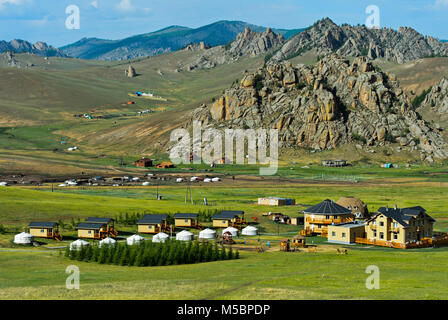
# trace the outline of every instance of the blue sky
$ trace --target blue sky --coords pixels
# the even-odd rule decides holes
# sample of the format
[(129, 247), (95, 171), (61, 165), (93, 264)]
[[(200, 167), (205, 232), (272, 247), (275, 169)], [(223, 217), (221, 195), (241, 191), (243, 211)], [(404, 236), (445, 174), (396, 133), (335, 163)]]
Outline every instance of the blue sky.
[[(220, 20), (240, 20), (255, 24), (277, 28), (296, 28), (305, 27), (324, 17), (329, 17), (337, 23), (364, 24), (367, 18), (366, 7), (373, 4), (380, 7), (381, 27), (390, 27), (396, 29), (401, 26), (409, 26), (426, 35), (430, 35), (442, 39), (448, 39), (448, 0), (285, 0), (117, 0), (0, 0), (0, 39), (9, 41), (16, 38), (32, 41), (44, 41), (56, 46), (60, 46), (71, 43), (85, 37), (95, 37), (109, 39), (118, 39), (129, 36), (154, 31), (172, 25), (179, 25), (191, 27), (199, 27)], [(66, 28), (65, 23), (67, 17), (66, 8), (70, 5), (77, 5), (80, 10), (80, 30), (70, 30)]]

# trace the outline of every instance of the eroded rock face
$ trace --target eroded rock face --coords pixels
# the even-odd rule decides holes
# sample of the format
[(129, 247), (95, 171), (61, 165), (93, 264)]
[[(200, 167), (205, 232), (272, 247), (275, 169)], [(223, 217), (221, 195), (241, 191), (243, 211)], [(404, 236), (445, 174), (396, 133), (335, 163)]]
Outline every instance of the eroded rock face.
[(352, 26), (346, 25), (338, 26), (334, 22), (327, 18), (317, 22), (309, 29), (289, 39), (273, 57), (272, 61), (279, 61), (296, 54), (315, 48), (319, 54), (327, 54), (335, 52), (346, 57), (353, 57), (366, 56), (371, 59), (382, 58), (400, 63), (422, 58), (433, 55), (439, 55), (444, 56), (448, 55), (448, 43), (441, 42), (431, 37), (425, 37), (411, 28), (402, 27), (398, 31), (386, 28), (378, 29), (369, 29), (364, 26)]
[(31, 53), (45, 57), (68, 57), (58, 49), (43, 42), (39, 41), (33, 44), (29, 42), (22, 40), (15, 39), (9, 42), (4, 41), (0, 41), (0, 52), (12, 51), (16, 53)]
[(432, 87), (431, 91), (426, 95), (425, 99), (420, 107), (428, 107), (437, 113), (442, 114), (448, 114), (448, 78), (443, 78), (440, 83)]
[(413, 109), (408, 99), (399, 86), (393, 76), (377, 71), (368, 59), (364, 57), (356, 58), (352, 63), (334, 54), (325, 57), (314, 66), (297, 65), (293, 66), (289, 63), (272, 63), (252, 74), (247, 74), (240, 83), (235, 83), (210, 107), (202, 106), (193, 112), (191, 120), (199, 120), (206, 126), (221, 128), (275, 128), (279, 130), (279, 138), (283, 147), (292, 147), (297, 146), (321, 150), (330, 149), (348, 143), (354, 143), (364, 145), (382, 145), (392, 143), (399, 143), (403, 149), (418, 150), (426, 157), (443, 158), (448, 156), (448, 151), (445, 142), (438, 132), (434, 131)]
[(252, 31), (247, 27), (242, 33), (238, 34), (235, 40), (230, 43), (230, 47), (220, 46), (212, 48), (195, 46), (187, 47), (186, 50), (193, 51), (203, 50), (204, 52), (192, 62), (186, 65), (184, 69), (191, 71), (199, 69), (208, 69), (213, 68), (218, 65), (230, 63), (237, 61), (240, 57), (247, 56), (256, 56), (267, 53), (271, 49), (281, 46), (285, 41), (282, 35), (276, 34), (268, 27), (265, 32), (261, 33)]

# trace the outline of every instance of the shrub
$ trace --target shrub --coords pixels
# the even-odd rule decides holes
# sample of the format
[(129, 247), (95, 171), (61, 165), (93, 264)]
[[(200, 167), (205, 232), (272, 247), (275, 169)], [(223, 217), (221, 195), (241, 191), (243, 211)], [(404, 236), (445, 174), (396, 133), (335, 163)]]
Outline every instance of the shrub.
[(367, 142), (366, 138), (358, 134), (354, 133), (353, 132), (351, 136), (353, 140), (363, 142), (361, 143), (365, 143)]
[(424, 100), (429, 92), (431, 91), (431, 88), (430, 88), (426, 90), (425, 90), (419, 95), (415, 97), (412, 101), (412, 106), (413, 104), (414, 109), (418, 108)]

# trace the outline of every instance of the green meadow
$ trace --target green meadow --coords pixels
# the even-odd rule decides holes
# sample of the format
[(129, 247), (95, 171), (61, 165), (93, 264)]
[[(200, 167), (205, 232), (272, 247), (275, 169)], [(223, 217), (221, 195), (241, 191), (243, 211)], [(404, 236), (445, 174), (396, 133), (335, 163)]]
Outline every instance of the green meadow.
[[(317, 245), (317, 253), (306, 251), (286, 253), (278, 251), (280, 240), (298, 233), (301, 227), (278, 225), (261, 216), (263, 212), (274, 211), (296, 216), (300, 210), (328, 198), (336, 200), (343, 196), (357, 196), (367, 203), (371, 212), (382, 206), (403, 206), (422, 205), (436, 221), (435, 230), (448, 232), (447, 199), (448, 187), (447, 183), (424, 179), (416, 173), (416, 177), (366, 179), (356, 183), (313, 181), (289, 178), (271, 182), (267, 179), (252, 181), (237, 175), (235, 180), (228, 178), (214, 185), (196, 184), (192, 187), (194, 201), (201, 200), (205, 197), (215, 206), (185, 204), (185, 185), (160, 185), (157, 190), (164, 200), (156, 201), (157, 187), (77, 187), (51, 190), (51, 186), (0, 188), (1, 211), (0, 219), (3, 229), (0, 241), (0, 299), (272, 299), (448, 299), (448, 275), (445, 271), (448, 259), (448, 247), (404, 250), (357, 245), (345, 246), (330, 244), (322, 237), (307, 237), (307, 243)], [(65, 241), (44, 240), (41, 247), (22, 247), (11, 243), (14, 233), (23, 231), (30, 220), (60, 220), (66, 223), (89, 216), (107, 216), (116, 217), (120, 214), (195, 212), (206, 210), (230, 209), (245, 210), (248, 221), (257, 216), (261, 241), (267, 250), (261, 254), (250, 250), (258, 237), (243, 237), (235, 240), (242, 259), (175, 266), (151, 267), (127, 267), (72, 261), (64, 257), (62, 249), (54, 249), (66, 245), (77, 237), (74, 230), (61, 230)], [(261, 207), (256, 204), (258, 196), (279, 196), (296, 198), (297, 205), (293, 207)], [(66, 290), (65, 285), (66, 276), (65, 268), (73, 263), (81, 269), (81, 290)], [(366, 289), (366, 268), (370, 265), (378, 266), (380, 271), (380, 290)], [(117, 224), (123, 238), (136, 232), (136, 226)], [(337, 255), (337, 248), (348, 248), (348, 255)]]

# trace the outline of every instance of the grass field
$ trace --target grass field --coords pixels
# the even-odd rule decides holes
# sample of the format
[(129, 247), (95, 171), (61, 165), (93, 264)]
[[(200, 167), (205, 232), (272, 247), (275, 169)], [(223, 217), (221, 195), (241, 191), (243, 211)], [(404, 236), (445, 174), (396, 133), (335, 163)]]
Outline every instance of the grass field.
[[(279, 211), (295, 216), (299, 210), (328, 198), (335, 200), (348, 195), (359, 197), (368, 204), (371, 212), (385, 205), (411, 206), (421, 204), (436, 221), (435, 229), (448, 232), (447, 199), (448, 183), (419, 178), (416, 172), (417, 177), (395, 177), (366, 179), (357, 183), (312, 181), (289, 178), (276, 178), (275, 182), (247, 176), (237, 176), (236, 180), (227, 178), (212, 187), (205, 185), (196, 185), (192, 188), (194, 199), (206, 197), (211, 202), (216, 202), (216, 206), (208, 207), (184, 203), (185, 186), (159, 186), (159, 192), (167, 200), (155, 201), (156, 187), (83, 187), (52, 190), (47, 186), (36, 188), (12, 187), (0, 189), (1, 210), (0, 222), (7, 229), (0, 239), (0, 299), (22, 298), (27, 299), (444, 299), (448, 298), (446, 265), (448, 248), (404, 250), (356, 245), (348, 247), (348, 255), (336, 255), (336, 249), (342, 246), (327, 243), (324, 238), (310, 237), (307, 241), (319, 246), (317, 254), (308, 252), (284, 253), (278, 251), (279, 240), (297, 233), (299, 226), (279, 226), (261, 216), (262, 212)], [(261, 254), (240, 249), (241, 260), (214, 262), (190, 265), (142, 268), (124, 267), (70, 261), (52, 247), (64, 245), (76, 238), (75, 231), (64, 230), (65, 242), (59, 243), (49, 240), (41, 247), (21, 247), (10, 244), (14, 233), (22, 230), (30, 220), (69, 220), (91, 216), (114, 216), (124, 212), (155, 213), (196, 212), (207, 209), (243, 209), (247, 218), (258, 217), (261, 241), (270, 243), (271, 248)], [(261, 207), (255, 204), (258, 196), (281, 196), (297, 198), (298, 205), (293, 207)], [(65, 290), (65, 267), (74, 263), (81, 269), (81, 290)], [(365, 271), (370, 264), (380, 268), (381, 290), (367, 290), (365, 284), (368, 275)], [(119, 226), (124, 236), (136, 233), (136, 226)], [(252, 247), (239, 239), (236, 246), (241, 248)]]

